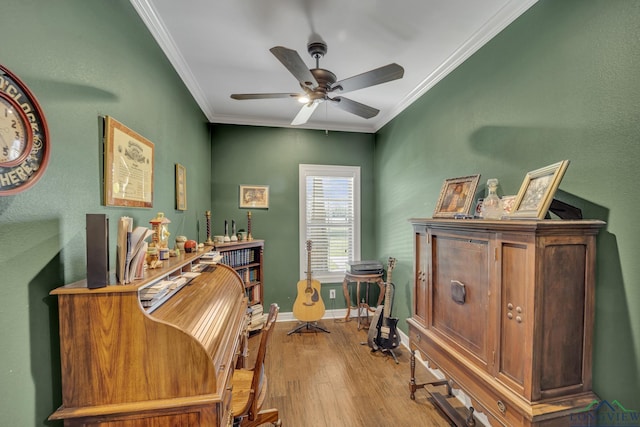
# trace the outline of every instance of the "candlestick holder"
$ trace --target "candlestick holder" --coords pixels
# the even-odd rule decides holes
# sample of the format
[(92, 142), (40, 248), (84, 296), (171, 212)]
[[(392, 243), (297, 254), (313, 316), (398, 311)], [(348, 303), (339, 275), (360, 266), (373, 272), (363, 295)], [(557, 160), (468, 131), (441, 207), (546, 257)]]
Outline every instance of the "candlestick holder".
[(232, 220), (232, 232), (230, 238), (231, 241), (233, 242), (237, 242), (238, 238), (237, 239), (236, 225), (235, 220)]
[(205, 242), (206, 245), (213, 245), (214, 243), (212, 239), (211, 238), (211, 211), (207, 210), (205, 213), (206, 221), (206, 234), (207, 238)]
[(248, 221), (247, 228), (247, 240), (249, 241), (253, 240), (252, 233), (251, 217), (252, 217), (251, 211), (248, 211), (247, 214), (247, 223)]
[(224, 242), (227, 243), (231, 241), (229, 236), (228, 227), (228, 222), (229, 221), (225, 220), (225, 224), (224, 229), (225, 233), (224, 234)]

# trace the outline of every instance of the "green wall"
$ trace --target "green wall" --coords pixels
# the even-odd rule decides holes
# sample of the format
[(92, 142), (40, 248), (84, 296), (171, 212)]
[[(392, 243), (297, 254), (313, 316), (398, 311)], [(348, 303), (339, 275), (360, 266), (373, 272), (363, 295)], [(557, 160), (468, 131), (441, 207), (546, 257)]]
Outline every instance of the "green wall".
[[(375, 256), (373, 175), (374, 157), (374, 135), (357, 133), (315, 131), (279, 128), (221, 125), (212, 125), (212, 204), (213, 234), (224, 234), (224, 221), (236, 220), (237, 228), (247, 228), (247, 209), (238, 209), (239, 184), (260, 185), (269, 185), (270, 205), (269, 210), (252, 210), (252, 234), (254, 239), (265, 239), (265, 303), (278, 302), (282, 312), (291, 312), (297, 293), (296, 283), (300, 280), (299, 267), (299, 211), (298, 165), (302, 163), (361, 166), (362, 259), (370, 259)], [(327, 309), (344, 308), (345, 304), (340, 284), (323, 284), (322, 297)], [(329, 300), (329, 289), (339, 287), (336, 300)]]
[[(45, 418), (61, 403), (56, 300), (48, 296), (50, 289), (85, 277), (85, 213), (107, 213), (113, 225), (121, 215), (130, 215), (141, 225), (163, 210), (172, 221), (170, 232), (204, 238), (204, 210), (213, 210), (214, 232), (220, 232), (224, 219), (236, 219), (241, 227), (246, 225), (246, 211), (237, 208), (238, 184), (268, 184), (271, 190), (271, 209), (253, 212), (254, 237), (266, 239), (266, 300), (279, 302), (285, 312), (291, 308), (298, 275), (297, 243), (298, 221), (297, 163), (362, 165), (363, 199), (363, 258), (399, 258), (394, 278), (397, 288), (395, 314), (404, 319), (409, 315), (412, 242), (408, 217), (431, 217), (443, 179), (481, 172), (483, 185), (490, 176), (500, 179), (500, 194), (515, 194), (526, 172), (565, 158), (571, 160), (558, 197), (581, 207), (587, 217), (608, 221), (598, 240), (598, 268), (594, 362), (594, 388), (603, 399), (618, 400), (628, 408), (640, 410), (640, 287), (640, 268), (635, 259), (640, 250), (632, 215), (638, 210), (636, 167), (639, 157), (640, 67), (640, 2), (629, 0), (542, 0), (376, 135), (220, 125), (207, 129), (205, 118), (127, 0), (60, 0), (56, 1), (10, 0), (3, 3), (0, 36), (3, 41), (1, 63), (27, 83), (40, 102), (49, 124), (53, 149), (47, 172), (33, 188), (18, 195), (0, 198), (0, 299), (1, 348), (0, 353), (0, 424), (14, 426), (49, 425)], [(109, 114), (156, 143), (154, 209), (124, 209), (101, 206), (101, 165), (98, 116)], [(174, 211), (173, 165), (177, 162), (187, 166), (188, 211)], [(344, 307), (340, 297), (332, 308), (326, 286), (322, 292), (328, 309)]]
[[(393, 278), (397, 287), (396, 314), (403, 319), (410, 315), (412, 268), (412, 231), (407, 218), (432, 216), (443, 179), (480, 173), (482, 177), (478, 196), (484, 196), (486, 179), (495, 177), (500, 180), (499, 195), (516, 194), (526, 172), (565, 159), (572, 160), (560, 187), (558, 198), (583, 208), (584, 217), (605, 220), (607, 225), (598, 238), (593, 384), (600, 397), (612, 401), (617, 398), (627, 409), (640, 410), (640, 276), (638, 228), (634, 216), (640, 208), (636, 179), (640, 150), (640, 24), (640, 2), (624, 0), (545, 0), (538, 3), (377, 134), (375, 171), (377, 257), (383, 259), (391, 255), (399, 259)], [(406, 322), (400, 321), (406, 332)]]
[[(18, 195), (0, 197), (0, 326), (0, 426), (32, 426), (50, 424), (45, 419), (61, 404), (60, 366), (56, 299), (48, 296), (50, 289), (85, 277), (85, 213), (106, 213), (111, 223), (111, 263), (115, 262), (115, 231), (118, 218), (124, 214), (133, 217), (136, 224), (146, 225), (161, 210), (172, 220), (170, 232), (196, 236), (196, 221), (204, 219), (203, 212), (210, 207), (210, 144), (207, 121), (128, 1), (68, 0), (45, 1), (9, 0), (2, 3), (0, 34), (2, 42), (0, 62), (28, 85), (39, 101), (48, 122), (51, 142), (51, 156), (45, 174), (34, 187)], [(101, 206), (101, 152), (98, 116), (111, 115), (155, 143), (155, 188), (153, 209), (123, 209)], [(189, 210), (184, 213), (174, 211), (174, 165), (177, 161), (187, 167)]]

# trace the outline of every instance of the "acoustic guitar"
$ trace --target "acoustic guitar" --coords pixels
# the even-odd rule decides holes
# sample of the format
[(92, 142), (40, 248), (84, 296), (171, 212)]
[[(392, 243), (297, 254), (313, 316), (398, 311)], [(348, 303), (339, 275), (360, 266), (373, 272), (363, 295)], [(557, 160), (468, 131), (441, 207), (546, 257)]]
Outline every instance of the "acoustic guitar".
[(319, 281), (312, 278), (311, 265), (311, 252), (312, 240), (306, 241), (307, 257), (307, 271), (305, 280), (300, 280), (297, 284), (297, 297), (293, 306), (293, 314), (299, 321), (306, 322), (314, 322), (320, 320), (323, 316), (325, 312), (325, 306), (320, 293), (321, 285)]
[(391, 350), (399, 346), (400, 340), (397, 331), (397, 326), (398, 318), (391, 318), (391, 311), (393, 294), (392, 272), (395, 266), (396, 259), (391, 257), (388, 260), (388, 266), (384, 305), (380, 305), (377, 307), (369, 329), (367, 343), (373, 352), (379, 349), (386, 350)]

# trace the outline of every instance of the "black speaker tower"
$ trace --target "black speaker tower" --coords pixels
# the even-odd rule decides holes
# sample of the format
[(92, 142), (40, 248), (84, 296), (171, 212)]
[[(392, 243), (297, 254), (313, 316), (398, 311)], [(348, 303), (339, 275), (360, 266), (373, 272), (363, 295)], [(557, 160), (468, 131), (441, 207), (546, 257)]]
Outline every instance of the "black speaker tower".
[(86, 248), (87, 270), (87, 286), (91, 289), (105, 287), (109, 284), (109, 232), (108, 219), (105, 214), (86, 214)]

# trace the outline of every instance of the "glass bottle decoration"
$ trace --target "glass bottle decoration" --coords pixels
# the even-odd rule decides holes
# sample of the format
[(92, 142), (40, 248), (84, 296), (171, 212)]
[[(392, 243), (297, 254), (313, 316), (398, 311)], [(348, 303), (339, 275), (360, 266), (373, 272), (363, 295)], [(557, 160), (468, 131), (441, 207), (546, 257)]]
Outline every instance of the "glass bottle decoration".
[(503, 214), (503, 209), (501, 199), (497, 196), (498, 179), (492, 178), (493, 179), (488, 179), (487, 183), (488, 195), (484, 199), (481, 212), (484, 219), (500, 219)]

